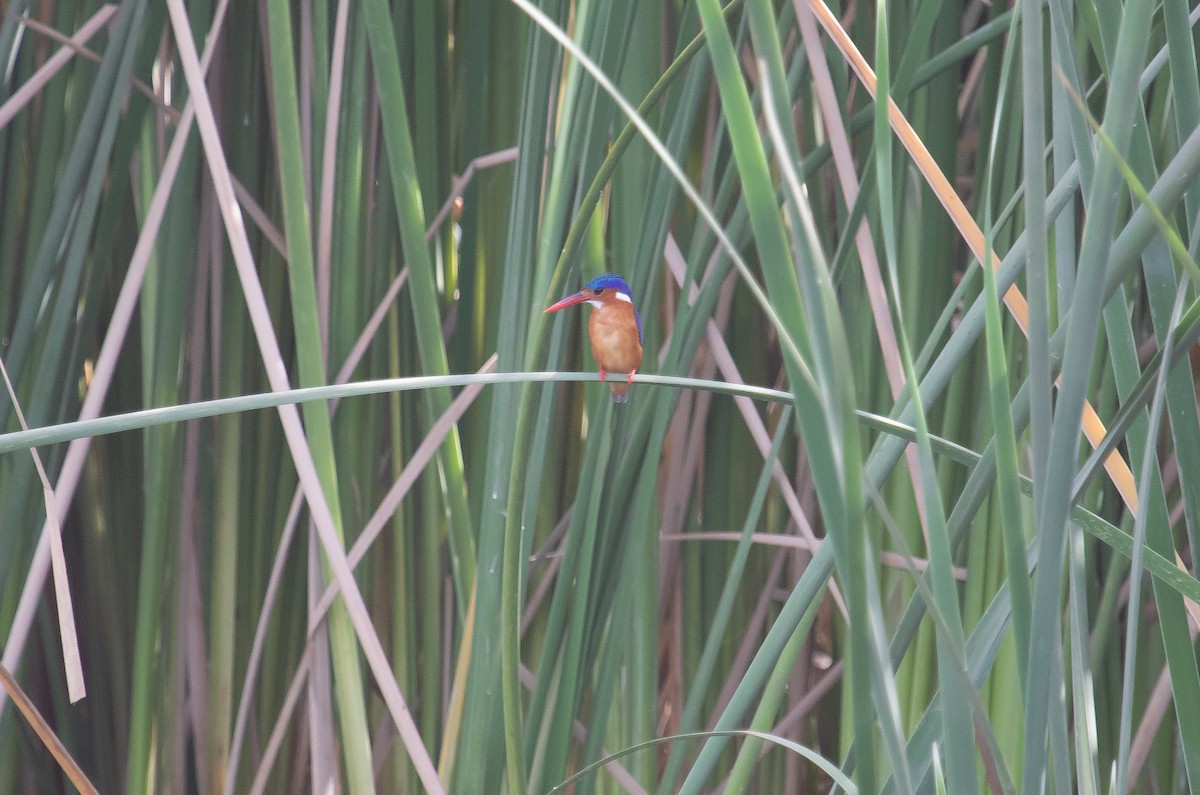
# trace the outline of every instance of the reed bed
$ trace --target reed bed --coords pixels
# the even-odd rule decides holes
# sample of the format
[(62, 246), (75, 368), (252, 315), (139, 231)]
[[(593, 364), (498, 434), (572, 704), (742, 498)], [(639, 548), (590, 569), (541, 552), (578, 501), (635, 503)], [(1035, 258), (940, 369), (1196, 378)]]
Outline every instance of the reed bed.
[[(0, 25), (0, 571), (0, 792), (904, 793), (1200, 791), (1197, 536), (1200, 531), (1200, 421), (1192, 362), (1200, 327), (1196, 231), (1200, 202), (1200, 98), (1193, 9), (1180, 0), (1079, 3), (736, 1), (301, 2), (7, 0)], [(541, 309), (608, 270), (626, 276), (643, 319), (645, 360), (624, 406), (599, 385), (581, 311), (544, 316)]]

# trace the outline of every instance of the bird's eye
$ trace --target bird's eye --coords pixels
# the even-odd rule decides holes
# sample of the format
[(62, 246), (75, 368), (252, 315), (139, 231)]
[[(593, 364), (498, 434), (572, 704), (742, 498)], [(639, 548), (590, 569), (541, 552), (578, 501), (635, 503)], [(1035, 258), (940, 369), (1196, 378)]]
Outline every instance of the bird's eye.
[(598, 288), (593, 288), (591, 291), (593, 295), (599, 295), (602, 293), (602, 289)]

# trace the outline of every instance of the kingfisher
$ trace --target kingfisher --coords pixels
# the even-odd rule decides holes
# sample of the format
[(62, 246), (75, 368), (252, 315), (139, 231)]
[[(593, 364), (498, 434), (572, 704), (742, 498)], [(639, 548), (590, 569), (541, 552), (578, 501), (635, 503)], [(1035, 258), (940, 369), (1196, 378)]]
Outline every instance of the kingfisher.
[(610, 273), (595, 278), (588, 282), (582, 290), (551, 305), (543, 313), (550, 313), (574, 305), (586, 302), (593, 307), (588, 326), (588, 332), (594, 357), (599, 366), (600, 381), (605, 382), (608, 373), (627, 374), (626, 382), (609, 382), (614, 403), (628, 402), (628, 389), (643, 358), (641, 319), (633, 303), (631, 288), (622, 276)]

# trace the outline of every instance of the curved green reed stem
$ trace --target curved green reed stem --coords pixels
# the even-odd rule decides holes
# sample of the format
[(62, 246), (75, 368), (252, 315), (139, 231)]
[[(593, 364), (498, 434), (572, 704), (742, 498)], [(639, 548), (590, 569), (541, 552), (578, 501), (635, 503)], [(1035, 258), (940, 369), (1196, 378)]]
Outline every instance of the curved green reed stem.
[[(229, 414), (273, 408), (287, 404), (472, 384), (599, 382), (597, 373), (543, 372), (468, 374), (387, 379), (247, 395), (131, 412), (84, 421), (76, 421), (0, 435), (0, 455), (85, 437), (104, 435)], [(734, 385), (719, 381), (660, 375), (637, 375), (635, 381), (641, 385), (704, 390), (732, 396), (738, 395), (775, 403), (792, 403), (792, 393), (763, 387)], [(1093, 536), (1127, 558), (1132, 552), (1130, 535), (1079, 506), (1072, 513), (1072, 520)], [(1200, 582), (1152, 550), (1146, 550), (1148, 570), (1183, 595), (1200, 603)], [(860, 410), (855, 413), (863, 426), (904, 443), (916, 441), (915, 428), (888, 417)], [(980, 453), (936, 435), (929, 436), (936, 453), (971, 469), (981, 461)], [(1021, 476), (1022, 491), (1031, 494), (1031, 483), (1027, 476)], [(1153, 383), (1153, 369), (1147, 367), (1145, 377)]]
[(590, 764), (553, 788), (550, 793), (560, 792), (577, 780), (612, 761), (642, 750), (678, 740), (703, 739), (714, 737), (744, 737), (753, 738), (777, 744), (802, 756), (816, 765), (850, 795), (859, 792), (852, 782), (835, 764), (814, 751), (798, 744), (772, 734), (750, 730), (726, 730), (719, 731), (687, 733), (667, 736), (636, 744)]
[[(96, 436), (227, 414), (323, 400), (479, 384), (494, 384), (599, 381), (598, 373), (532, 372), (442, 375), (370, 380), (338, 385), (293, 389), (285, 392), (260, 393), (136, 411), (91, 420), (70, 422), (0, 435), (0, 454), (92, 436)], [(635, 383), (682, 388), (699, 388), (719, 393), (775, 402), (791, 402), (791, 393), (764, 387), (730, 384), (723, 381), (638, 373)]]

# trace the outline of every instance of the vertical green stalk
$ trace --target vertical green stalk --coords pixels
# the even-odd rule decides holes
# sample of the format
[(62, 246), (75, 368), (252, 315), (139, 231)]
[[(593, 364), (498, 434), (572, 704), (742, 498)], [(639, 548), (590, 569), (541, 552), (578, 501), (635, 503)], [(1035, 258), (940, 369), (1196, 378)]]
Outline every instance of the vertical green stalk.
[[(1112, 240), (1121, 178), (1113, 155), (1099, 157), (1095, 177), (1085, 204), (1088, 214), (1079, 256), (1081, 267), (1066, 335), (1060, 391), (1055, 410), (1046, 473), (1048, 498), (1038, 508), (1040, 555), (1034, 585), (1033, 622), (1029, 651), (1029, 667), (1039, 666), (1052, 659), (1061, 636), (1060, 611), (1062, 570), (1065, 554), (1065, 526), (1070, 504), (1068, 483), (1075, 469), (1083, 404), (1088, 386)], [(1122, 15), (1104, 125), (1105, 132), (1115, 143), (1118, 153), (1124, 153), (1132, 134), (1128, 121), (1140, 96), (1136, 89), (1154, 8), (1145, 2), (1128, 2)], [(1046, 776), (1046, 734), (1052, 708), (1061, 712), (1061, 701), (1052, 690), (1049, 676), (1033, 679), (1027, 692), (1022, 791), (1033, 791)]]
[[(243, 424), (240, 415), (233, 414), (217, 419), (217, 444), (213, 460), (217, 470), (216, 493), (220, 495), (215, 507), (211, 596), (211, 611), (209, 617), (209, 704), (208, 725), (209, 781), (215, 784), (226, 781), (229, 757), (233, 699), (238, 586), (238, 541), (242, 524), (240, 520), (242, 472), (241, 462)], [(239, 394), (242, 390), (240, 352), (245, 344), (243, 312), (240, 301), (228, 301), (231, 291), (226, 291), (221, 320), (222, 350), (221, 389), (226, 394)]]
[[(947, 621), (946, 630), (936, 634), (937, 680), (939, 684), (942, 720), (942, 743), (946, 756), (946, 776), (954, 792), (968, 793), (976, 791), (976, 779), (971, 697), (955, 670), (957, 660), (962, 658), (964, 642), (957, 587), (952, 574), (952, 556), (937, 472), (934, 463), (927, 421), (909, 345), (898, 275), (899, 257), (896, 238), (891, 130), (888, 115), (890, 96), (889, 36), (886, 4), (881, 0), (876, 5), (876, 69), (877, 83), (875, 121), (876, 173), (879, 186), (882, 232), (900, 355), (916, 422), (921, 481), (921, 493), (927, 524), (932, 594), (938, 609)], [(912, 785), (903, 778), (908, 772), (901, 766), (896, 770), (897, 784), (902, 788)]]
[[(501, 671), (500, 683), (503, 711), (504, 743), (508, 789), (509, 793), (525, 793), (527, 788), (525, 734), (522, 726), (522, 695), (519, 675), (520, 657), (520, 621), (523, 601), (521, 597), (526, 564), (521, 556), (524, 524), (521, 511), (510, 510), (503, 537), (500, 619), (501, 625), (500, 651)], [(515, 439), (514, 460), (518, 465), (514, 467), (510, 481), (507, 503), (510, 507), (519, 505), (525, 482), (523, 462), (528, 458), (528, 448), (531, 435), (527, 420), (532, 417), (533, 387), (527, 384), (521, 392), (521, 410), (518, 415)]]
[[(384, 0), (370, 0), (362, 7), (381, 110), (384, 148), (387, 154), (404, 258), (410, 270), (408, 289), (411, 300), (418, 348), (423, 372), (429, 375), (448, 373), (448, 363), (442, 335), (434, 268), (425, 238), (425, 219), (407, 111), (406, 94), (401, 75), (391, 14)], [(470, 522), (461, 446), (457, 425), (446, 437), (439, 451), (439, 468), (444, 481), (451, 557), (460, 616), (465, 609), (475, 578), (475, 545)], [(451, 399), (449, 388), (428, 389), (424, 415), (426, 428), (448, 408)]]
[[(523, 477), (527, 462), (518, 446), (527, 448), (531, 440), (519, 437), (518, 423), (527, 418), (532, 390), (499, 386), (493, 393), (482, 471), (483, 486), (480, 502), (479, 572), (469, 680), (466, 686), (465, 723), (455, 774), (457, 787), (465, 792), (488, 787), (490, 776), (498, 776), (504, 763), (509, 769), (507, 775), (521, 780), (530, 752), (529, 745), (522, 746), (523, 735), (509, 736), (513, 726), (521, 723), (518, 673), (519, 653), (513, 638), (519, 613), (503, 613), (524, 576), (524, 562), (519, 560), (523, 534), (521, 503), (510, 502), (515, 478)], [(498, 370), (521, 368), (525, 362), (531, 323), (537, 287), (538, 232), (545, 212), (559, 212), (553, 204), (543, 211), (541, 192), (547, 180), (543, 157), (546, 131), (553, 123), (558, 94), (557, 51), (544, 36), (530, 35), (525, 17), (516, 14), (505, 21), (525, 37), (520, 70), (513, 69), (518, 99), (513, 113), (521, 155), (515, 163), (503, 240), (503, 273), (491, 274), (479, 267), (476, 284), (480, 297), (488, 301), (489, 329), (494, 322)], [(564, 4), (548, 3), (552, 14), (564, 13)], [(500, 688), (503, 713), (497, 711), (495, 691)], [(540, 670), (541, 683), (547, 681), (552, 672)], [(509, 8), (492, 10), (504, 20)], [(503, 724), (504, 737), (495, 736)]]
[[(1017, 653), (1016, 663), (1022, 688), (1027, 680), (1028, 642), (1031, 617), (1028, 568), (1026, 562), (1025, 540), (1018, 482), (1018, 456), (1013, 418), (1011, 410), (1005, 353), (1001, 327), (1000, 307), (995, 275), (992, 268), (984, 267), (986, 310), (986, 349), (988, 370), (989, 400), (994, 427), (999, 487), (999, 519), (1002, 526), (1004, 554), (1013, 613), (1014, 637)], [(989, 234), (987, 250), (991, 250)]]
[(1048, 460), (1052, 414), (1052, 384), (1049, 346), (1051, 316), (1047, 254), (1047, 225), (1045, 209), (1046, 173), (1044, 155), (1046, 142), (1044, 81), (1045, 77), (1042, 4), (1037, 2), (1021, 2), (1020, 9), (1022, 108), (1022, 160), (1024, 168), (1024, 227), (1027, 243), (1026, 285), (1029, 308), (1028, 334), (1032, 445), (1032, 463), (1034, 474), (1034, 503), (1040, 507), (1045, 500), (1046, 479), (1037, 475), (1045, 474)]
[[(281, 200), (283, 204), (288, 256), (289, 282), (301, 386), (314, 386), (326, 383), (315, 290), (310, 219), (300, 138), (299, 105), (296, 87), (290, 8), (286, 0), (273, 0), (268, 4), (270, 55)], [(357, 644), (344, 603), (339, 599), (329, 613), (329, 632), (340, 733), (350, 793), (374, 792), (365, 702)], [(308, 402), (302, 407), (307, 437), (338, 535), (344, 541), (330, 418), (326, 404)]]
[[(804, 357), (803, 362), (788, 354), (784, 359), (809, 459), (823, 464), (814, 468), (814, 485), (847, 593), (849, 611), (860, 618), (851, 625), (850, 678), (863, 716), (856, 730), (860, 741), (862, 787), (869, 792), (875, 789), (874, 725), (871, 704), (864, 694), (872, 693), (873, 645), (865, 617), (871, 613), (867, 539), (862, 531), (862, 508), (860, 444), (852, 415), (854, 387), (845, 338), (823, 259), (814, 245), (808, 206), (798, 206), (790, 219), (795, 251), (789, 248), (761, 138), (730, 35), (716, 1), (701, 0), (699, 8), (752, 229), (773, 306), (792, 347)], [(800, 618), (796, 611), (812, 586), (808, 574), (819, 577), (824, 566), (813, 560), (784, 611), (753, 662), (760, 678), (773, 663), (766, 655), (769, 647), (776, 658)], [(722, 742), (711, 740), (682, 786), (684, 792), (695, 792), (711, 770)], [(803, 303), (795, 265), (799, 261), (804, 282)], [(721, 721), (734, 714), (733, 700)], [(814, 380), (804, 369), (809, 364), (818, 377)], [(748, 683), (747, 696), (756, 685)]]

